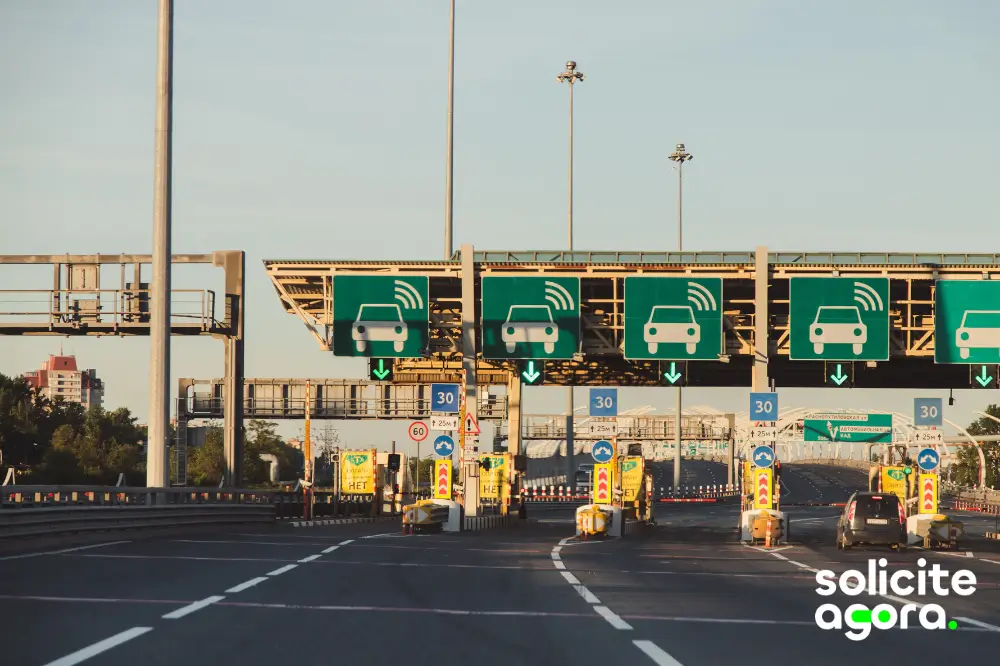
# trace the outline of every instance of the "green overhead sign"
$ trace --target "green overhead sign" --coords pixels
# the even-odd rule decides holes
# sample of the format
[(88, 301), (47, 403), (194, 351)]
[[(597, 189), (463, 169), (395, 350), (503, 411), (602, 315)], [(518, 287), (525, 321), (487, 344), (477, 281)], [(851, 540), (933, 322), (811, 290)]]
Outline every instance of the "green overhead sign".
[(803, 419), (804, 441), (815, 441), (881, 443), (892, 443), (893, 414), (865, 414), (831, 413), (828, 414), (812, 414)]
[(889, 298), (889, 278), (821, 277), (790, 277), (789, 298), (790, 360), (885, 361), (889, 359)]
[(624, 355), (626, 359), (717, 360), (723, 349), (723, 299), (721, 278), (687, 277), (653, 277), (639, 276), (624, 278)]
[(938, 280), (935, 284), (935, 319), (934, 326), (935, 362), (951, 364), (994, 364), (1000, 361), (1000, 282), (984, 280)]
[(537, 276), (485, 276), (481, 278), (482, 354), (484, 359), (571, 359), (580, 349), (581, 328), (580, 321), (580, 278)]
[(421, 350), (427, 348), (429, 337), (429, 301), (427, 276), (361, 275), (334, 275), (333, 280), (333, 353), (338, 356), (373, 357), (396, 357), (415, 358), (421, 356)]

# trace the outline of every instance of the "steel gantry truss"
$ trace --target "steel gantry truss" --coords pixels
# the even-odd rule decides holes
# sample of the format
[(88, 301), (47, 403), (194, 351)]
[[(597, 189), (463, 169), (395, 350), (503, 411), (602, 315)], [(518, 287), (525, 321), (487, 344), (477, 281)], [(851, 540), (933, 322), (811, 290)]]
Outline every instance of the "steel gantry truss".
[[(749, 252), (627, 252), (497, 251), (475, 252), (467, 245), (449, 261), (268, 260), (263, 263), (286, 312), (299, 316), (324, 350), (331, 350), (333, 321), (332, 276), (337, 273), (377, 273), (430, 276), (430, 343), (422, 358), (396, 360), (394, 382), (454, 381), (461, 376), (462, 304), (462, 251), (472, 252), (474, 302), (478, 304), (480, 278), (487, 275), (538, 274), (581, 278), (582, 354), (573, 361), (544, 361), (546, 384), (646, 386), (661, 385), (659, 361), (629, 361), (623, 358), (624, 310), (624, 277), (636, 275), (714, 277), (723, 278), (724, 350), (718, 361), (688, 361), (688, 386), (749, 386), (764, 390), (771, 382), (779, 386), (824, 386), (826, 370), (822, 361), (789, 361), (789, 278), (800, 276), (888, 277), (890, 281), (890, 362), (855, 362), (854, 385), (860, 388), (967, 388), (971, 384), (968, 365), (934, 365), (934, 292), (936, 279), (982, 280), (1000, 278), (1000, 254), (769, 252), (765, 247)], [(503, 361), (485, 361), (477, 351), (479, 383), (506, 384), (512, 366)]]

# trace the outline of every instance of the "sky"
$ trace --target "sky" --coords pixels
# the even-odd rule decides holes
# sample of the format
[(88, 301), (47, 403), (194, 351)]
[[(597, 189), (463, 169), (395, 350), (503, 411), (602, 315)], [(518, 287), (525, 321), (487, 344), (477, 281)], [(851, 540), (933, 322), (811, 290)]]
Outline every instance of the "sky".
[[(1000, 208), (993, 181), (1000, 144), (1000, 88), (992, 84), (1000, 61), (1000, 4), (972, 0), (805, 3), (792, 0), (714, 2), (557, 0), (478, 3), (459, 0), (456, 24), (454, 240), (483, 250), (565, 248), (568, 92), (555, 78), (572, 58), (587, 78), (575, 88), (574, 241), (577, 250), (676, 249), (676, 174), (666, 156), (682, 141), (694, 156), (684, 171), (684, 250), (747, 250), (763, 243), (773, 250), (992, 252)], [(443, 251), (449, 2), (357, 1), (178, 0), (175, 4), (173, 179), (173, 252), (245, 249), (248, 272), (246, 375), (263, 377), (365, 377), (365, 364), (322, 352), (297, 318), (284, 313), (260, 262), (286, 258), (404, 260), (440, 258)], [(151, 252), (152, 241), (153, 151), (157, 25), (155, 0), (0, 0), (0, 254)], [(61, 348), (105, 379), (108, 407), (127, 406), (144, 421), (148, 413), (149, 339), (7, 338), (0, 341), (0, 373), (29, 371)], [(869, 408), (912, 413), (912, 397), (947, 391), (782, 390), (782, 407)], [(221, 377), (222, 343), (208, 338), (173, 340), (172, 377)], [(405, 422), (339, 423), (344, 443), (384, 447), (394, 438), (404, 451)], [(52, 269), (20, 266), (0, 268), (1, 289), (48, 289)], [(689, 389), (684, 403), (745, 411), (746, 389)], [(622, 408), (651, 404), (661, 413), (674, 408), (670, 389), (622, 389)], [(992, 399), (986, 392), (959, 391), (946, 417), (965, 424)], [(553, 414), (565, 408), (564, 390), (537, 388), (526, 391), (526, 411)], [(174, 288), (221, 289), (220, 270), (177, 269)], [(281, 431), (293, 435), (301, 424), (284, 423)]]

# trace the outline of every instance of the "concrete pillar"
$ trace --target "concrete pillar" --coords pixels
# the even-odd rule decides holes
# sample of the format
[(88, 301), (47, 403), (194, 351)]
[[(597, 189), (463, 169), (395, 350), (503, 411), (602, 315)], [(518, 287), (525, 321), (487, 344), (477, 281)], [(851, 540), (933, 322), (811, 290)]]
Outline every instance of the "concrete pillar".
[(768, 372), (769, 346), (768, 330), (769, 310), (768, 292), (769, 272), (768, 249), (759, 245), (756, 249), (755, 265), (755, 349), (752, 382), (752, 390), (756, 392), (764, 392), (769, 390)]
[(213, 265), (225, 267), (225, 319), (230, 329), (224, 338), (224, 352), (225, 356), (223, 396), (224, 402), (223, 426), (224, 430), (224, 449), (226, 464), (225, 486), (238, 487), (243, 484), (243, 471), (244, 377), (245, 253), (240, 251), (213, 252)]
[[(472, 244), (463, 244), (461, 248), (462, 322), (462, 361), (465, 410), (472, 414), (478, 422), (477, 357), (475, 274), (474, 251)], [(464, 488), (465, 504), (465, 515), (476, 516), (479, 512), (479, 486), (478, 467), (474, 456), (465, 456), (467, 437), (464, 433), (464, 423), (460, 423), (461, 460), (460, 481)]]

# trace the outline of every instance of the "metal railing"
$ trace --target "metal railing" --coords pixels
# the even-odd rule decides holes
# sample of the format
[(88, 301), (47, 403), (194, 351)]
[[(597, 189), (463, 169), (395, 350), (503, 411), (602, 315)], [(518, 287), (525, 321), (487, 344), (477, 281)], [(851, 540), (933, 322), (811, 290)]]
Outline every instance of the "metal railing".
[[(128, 327), (138, 325), (149, 326), (150, 316), (149, 305), (150, 289), (82, 289), (64, 290), (42, 289), (0, 289), (0, 322), (10, 324), (17, 323), (26, 318), (34, 321), (43, 316), (53, 324), (77, 324), (86, 323)], [(194, 326), (206, 332), (221, 327), (221, 322), (215, 318), (215, 292), (211, 290), (191, 289), (171, 289), (171, 326)]]

